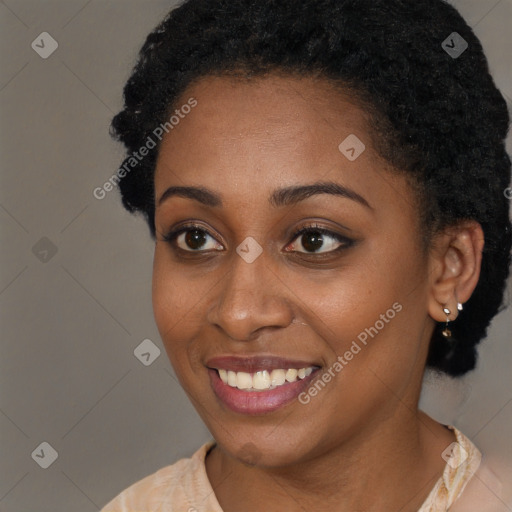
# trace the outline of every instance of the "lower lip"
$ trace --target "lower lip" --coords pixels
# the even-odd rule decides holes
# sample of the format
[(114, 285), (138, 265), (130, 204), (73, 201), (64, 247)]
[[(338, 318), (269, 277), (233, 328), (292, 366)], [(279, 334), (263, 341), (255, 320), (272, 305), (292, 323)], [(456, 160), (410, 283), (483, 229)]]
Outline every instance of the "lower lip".
[(272, 412), (282, 407), (296, 399), (300, 393), (308, 387), (310, 383), (316, 375), (318, 370), (313, 371), (307, 378), (290, 383), (286, 383), (272, 390), (258, 391), (246, 391), (226, 385), (221, 379), (216, 369), (208, 369), (212, 387), (216, 395), (224, 405), (235, 412), (248, 415), (259, 415)]

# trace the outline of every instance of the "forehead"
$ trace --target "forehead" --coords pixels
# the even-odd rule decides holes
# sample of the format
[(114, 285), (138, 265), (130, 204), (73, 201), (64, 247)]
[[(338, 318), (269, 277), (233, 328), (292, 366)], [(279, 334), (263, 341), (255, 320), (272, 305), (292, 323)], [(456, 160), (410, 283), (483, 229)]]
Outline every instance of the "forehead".
[[(170, 185), (199, 185), (215, 189), (222, 188), (226, 194), (231, 190), (254, 197), (260, 192), (264, 194), (274, 188), (333, 178), (340, 182), (349, 181), (351, 186), (359, 186), (366, 190), (376, 185), (371, 172), (383, 172), (387, 165), (373, 149), (372, 139), (374, 135), (369, 129), (368, 114), (347, 94), (337, 89), (326, 80), (277, 76), (245, 80), (228, 77), (207, 77), (190, 86), (176, 105), (177, 110), (191, 98), (197, 100), (197, 106), (178, 123), (164, 138), (161, 145), (155, 177), (155, 190), (157, 199)], [(357, 160), (350, 160), (344, 152), (354, 146)]]

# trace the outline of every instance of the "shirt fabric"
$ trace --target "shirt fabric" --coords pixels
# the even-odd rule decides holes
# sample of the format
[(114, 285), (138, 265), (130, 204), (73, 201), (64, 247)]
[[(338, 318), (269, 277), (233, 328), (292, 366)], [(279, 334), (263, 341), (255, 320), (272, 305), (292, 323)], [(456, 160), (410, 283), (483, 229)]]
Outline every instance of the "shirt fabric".
[[(103, 508), (100, 512), (223, 512), (208, 479), (205, 466), (205, 458), (209, 450), (215, 445), (215, 441), (207, 442), (189, 458), (179, 460), (174, 464), (163, 468), (137, 482), (123, 491)], [(501, 484), (494, 474), (481, 465), (482, 457), (480, 452), (473, 443), (456, 428), (449, 427), (454, 433), (458, 442), (453, 444), (442, 454), (447, 462), (442, 475), (434, 486), (418, 512), (499, 512), (511, 510), (499, 497), (501, 490)]]

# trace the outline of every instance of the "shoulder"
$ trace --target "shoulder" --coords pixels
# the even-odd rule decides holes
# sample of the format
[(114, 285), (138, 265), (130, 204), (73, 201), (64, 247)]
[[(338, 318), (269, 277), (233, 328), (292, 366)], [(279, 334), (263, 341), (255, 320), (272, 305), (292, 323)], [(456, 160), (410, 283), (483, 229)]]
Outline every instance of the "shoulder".
[(484, 456), (480, 465), (469, 481), (463, 492), (450, 508), (450, 512), (509, 512), (512, 508), (512, 467), (504, 468)]
[(504, 483), (512, 481), (501, 468), (499, 473), (495, 471), (496, 465), (491, 463), (489, 458), (484, 457), (474, 444), (456, 428), (451, 426), (447, 427), (455, 432), (456, 441), (446, 448), (443, 454), (446, 464), (443, 474), (418, 512), (510, 512), (510, 496), (506, 496), (507, 491), (510, 495), (510, 484)]
[(152, 474), (138, 481), (123, 491), (101, 509), (101, 512), (163, 512), (169, 510), (173, 510), (177, 507), (185, 512), (194, 510), (194, 502), (202, 496), (207, 498), (212, 491), (206, 474), (204, 462), (207, 453), (214, 444), (212, 440), (199, 448), (192, 457), (179, 460), (175, 464), (164, 467)]

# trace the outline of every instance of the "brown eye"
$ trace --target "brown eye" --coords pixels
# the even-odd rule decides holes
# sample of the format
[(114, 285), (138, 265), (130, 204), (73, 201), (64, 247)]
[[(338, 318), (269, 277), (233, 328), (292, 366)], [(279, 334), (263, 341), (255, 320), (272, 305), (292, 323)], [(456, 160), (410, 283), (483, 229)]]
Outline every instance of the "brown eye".
[(301, 240), (302, 246), (309, 252), (315, 252), (322, 247), (324, 243), (323, 239), (323, 235), (319, 232), (315, 232), (311, 231), (313, 232), (306, 233), (302, 235)]
[(205, 230), (199, 227), (191, 226), (185, 226), (175, 231), (170, 233), (164, 237), (164, 240), (176, 246), (181, 250), (189, 252), (200, 252), (214, 250), (223, 250), (224, 248), (216, 239)]
[(195, 229), (196, 230), (191, 230), (184, 233), (184, 240), (188, 247), (194, 250), (200, 249), (205, 243), (207, 239), (207, 235), (204, 231)]
[(316, 227), (306, 227), (296, 233), (292, 243), (287, 246), (286, 252), (296, 252), (308, 254), (323, 254), (336, 251), (341, 248), (347, 248), (353, 245), (354, 241), (343, 236), (325, 229)]

